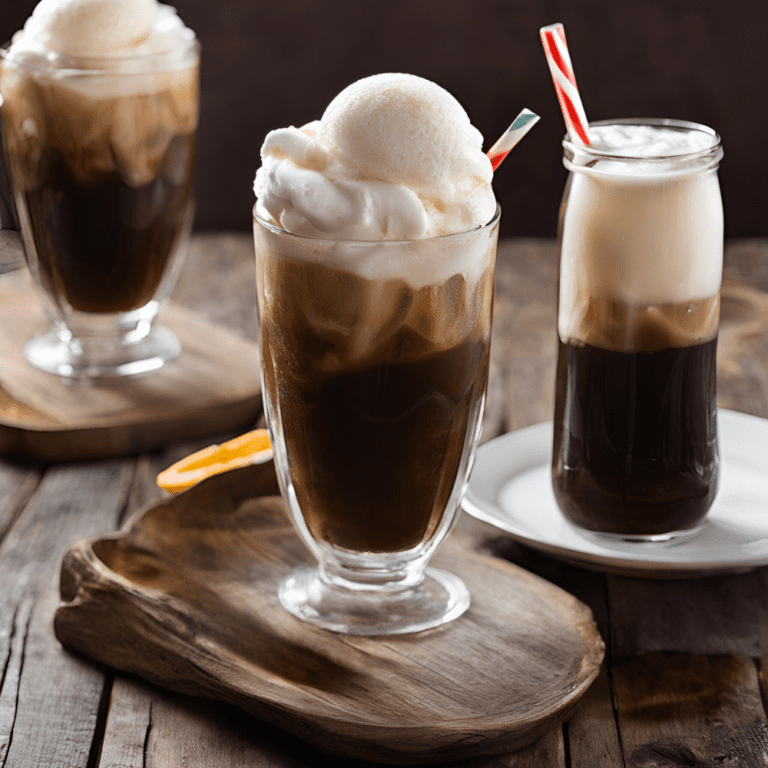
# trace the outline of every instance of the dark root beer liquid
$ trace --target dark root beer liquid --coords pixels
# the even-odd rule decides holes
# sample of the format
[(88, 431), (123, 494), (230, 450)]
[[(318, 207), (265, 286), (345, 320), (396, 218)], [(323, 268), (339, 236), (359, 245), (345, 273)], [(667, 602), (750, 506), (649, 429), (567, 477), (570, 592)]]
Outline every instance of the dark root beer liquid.
[(49, 297), (62, 309), (91, 313), (117, 313), (142, 308), (154, 297), (191, 216), (194, 133), (197, 121), (198, 86), (196, 61), (177, 71), (124, 74), (105, 72), (62, 75), (5, 59), (3, 63), (3, 137), (12, 191), (24, 238), (27, 260)]
[[(714, 500), (718, 483), (718, 455), (715, 384), (717, 337), (682, 348), (673, 346), (628, 352), (582, 343), (559, 343), (556, 385), (555, 428), (553, 455), (553, 488), (560, 508), (571, 521), (586, 529), (619, 535), (656, 535), (693, 529), (700, 523)], [(679, 308), (680, 313), (696, 313), (696, 308)], [(716, 298), (703, 304), (716, 304)]]
[(400, 278), (369, 278), (324, 263), (293, 259), (273, 252), (257, 239), (258, 267), (265, 394), (268, 408), (277, 413), (290, 472), (290, 482), (312, 539), (349, 551), (386, 553), (414, 549), (437, 532), (456, 485), (465, 482), (467, 463), (483, 406), (487, 380), (493, 276), (493, 251), (490, 247), (482, 273), (472, 281), (457, 273), (438, 283), (413, 287)]

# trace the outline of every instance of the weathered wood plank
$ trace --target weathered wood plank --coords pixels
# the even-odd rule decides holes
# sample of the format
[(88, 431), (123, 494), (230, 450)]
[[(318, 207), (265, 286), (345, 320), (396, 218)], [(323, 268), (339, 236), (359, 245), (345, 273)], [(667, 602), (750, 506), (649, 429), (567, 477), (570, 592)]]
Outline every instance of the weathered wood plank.
[(498, 249), (493, 329), (491, 352), (493, 379), (489, 392), (488, 418), (484, 423), (483, 439), (508, 431), (552, 418), (556, 343), (555, 328), (555, 302), (556, 268), (554, 242), (532, 239), (501, 242)]
[[(55, 736), (30, 734), (31, 744), (38, 744), (38, 757), (14, 728), (18, 690), (29, 682), (47, 689), (60, 686), (59, 665), (76, 658), (59, 650), (51, 636), (44, 614), (52, 609), (36, 578), (52, 581), (58, 557), (49, 546), (27, 563), (6, 556), (20, 535), (26, 538), (28, 509), (42, 490), (49, 499), (54, 491), (63, 505), (78, 498), (78, 491), (37, 489), (39, 470), (16, 467), (3, 466), (0, 476), (0, 527), (11, 525), (0, 555), (0, 670), (4, 670), (0, 692), (0, 766), (10, 754), (14, 765), (55, 765), (62, 754), (82, 756), (85, 750), (41, 748), (42, 742), (53, 742)], [(551, 240), (500, 243), (491, 381), (483, 440), (522, 425), (551, 418), (549, 402), (554, 372), (554, 325), (555, 245)], [(108, 719), (101, 764), (121, 765), (108, 749), (127, 744), (131, 749), (122, 756), (124, 765), (141, 765), (146, 731), (141, 725), (153, 696), (163, 699), (162, 705), (151, 705), (156, 741), (148, 740), (147, 765), (191, 765), (195, 754), (208, 765), (313, 766), (324, 758), (286, 734), (236, 710), (167, 694), (156, 689), (125, 692), (125, 685), (142, 685), (118, 677), (112, 690), (112, 722)], [(760, 655), (758, 617), (766, 601), (756, 592), (768, 592), (766, 569), (754, 575), (703, 580), (696, 589), (686, 582), (649, 582), (609, 577), (608, 587), (615, 648), (631, 665), (636, 650), (683, 650), (697, 652)], [(252, 287), (252, 248), (250, 235), (197, 235), (174, 299), (255, 339), (255, 298)], [(600, 677), (568, 724), (566, 732), (572, 767), (600, 765), (603, 733), (611, 733), (610, 691), (601, 690), (611, 681)], [(768, 291), (768, 242), (736, 241), (726, 248), (726, 276)], [(761, 382), (766, 382), (765, 360), (747, 362), (748, 387), (735, 374), (731, 385), (721, 377), (721, 397), (732, 407), (768, 416)], [(563, 586), (591, 606), (602, 631), (608, 619), (599, 612), (600, 602), (584, 595), (572, 569), (521, 547), (510, 559)], [(158, 452), (140, 460), (124, 514), (157, 497), (153, 472), (189, 451), (181, 445), (176, 453)], [(483, 765), (565, 765), (556, 748), (542, 753), (539, 762), (521, 763), (525, 752), (548, 748), (534, 745), (508, 758), (491, 759)], [(140, 750), (126, 738), (114, 741), (121, 704), (129, 705), (131, 695), (138, 709), (133, 721)], [(662, 757), (664, 744), (651, 763), (646, 750), (633, 757), (629, 747), (625, 754), (627, 766), (691, 764), (689, 753), (679, 752), (677, 763)], [(764, 755), (734, 751), (720, 754), (720, 764), (767, 765)], [(68, 533), (53, 516), (35, 522), (63, 544), (81, 534)], [(98, 694), (88, 706), (97, 711), (79, 727), (95, 730), (98, 713)], [(551, 362), (535, 362), (536, 343), (548, 346)], [(75, 688), (90, 680), (91, 670), (77, 666)], [(43, 673), (29, 678), (32, 658), (44, 660)], [(184, 745), (197, 741), (207, 746), (185, 752)], [(536, 330), (526, 347), (526, 323)], [(635, 732), (621, 717), (622, 735)], [(15, 732), (17, 737), (8, 750), (8, 736)], [(749, 666), (741, 670), (751, 686)], [(599, 713), (597, 721), (590, 721), (593, 706)], [(562, 742), (560, 731), (550, 737)], [(20, 719), (30, 723), (28, 711)], [(89, 739), (78, 736), (80, 746)]]
[(756, 667), (751, 660), (742, 656), (717, 657), (682, 654), (646, 653), (614, 665), (613, 676), (626, 768), (652, 768), (728, 766), (750, 768), (768, 765), (768, 722), (762, 707)]
[(702, 654), (737, 654), (760, 657), (760, 622), (766, 620), (765, 595), (765, 574), (751, 573), (747, 574), (686, 580), (641, 580), (609, 575), (608, 582), (612, 629), (612, 654), (617, 660), (644, 651), (675, 651)]
[(185, 265), (173, 294), (174, 301), (194, 309), (208, 320), (236, 331), (248, 339), (255, 341), (257, 324), (256, 314), (255, 263), (253, 236), (247, 233), (199, 233), (192, 238)]
[[(23, 248), (18, 232), (8, 229), (0, 230), (0, 274), (20, 268), (25, 264), (25, 260)], [(0, 199), (0, 214), (4, 205)]]
[(570, 768), (616, 768), (622, 765), (620, 738), (614, 710), (612, 685), (607, 663), (604, 662), (600, 674), (584, 697), (578, 708), (567, 724), (567, 733), (570, 752)]
[(768, 291), (768, 241), (764, 239), (738, 239), (726, 241), (724, 260), (724, 274), (726, 278), (736, 279), (762, 291)]
[(256, 768), (306, 768), (328, 764), (329, 760), (335, 765), (346, 765), (347, 761), (331, 758), (288, 734), (229, 705), (171, 694), (156, 692), (152, 698), (152, 725), (147, 743), (146, 768), (168, 768), (172, 766), (187, 768), (229, 768), (233, 766), (252, 766)]
[(768, 416), (768, 294), (742, 282), (731, 279), (724, 284), (721, 293), (721, 309), (718, 345), (718, 369), (717, 373), (718, 403), (722, 406), (760, 416)]
[(565, 744), (562, 727), (550, 732), (534, 743), (515, 752), (507, 755), (496, 757), (480, 758), (467, 762), (452, 763), (445, 768), (568, 768), (565, 756)]
[(30, 608), (30, 619), (24, 637), (18, 678), (14, 681), (17, 687), (17, 699), (9, 740), (6, 768), (69, 768), (87, 765), (100, 713), (100, 701), (105, 682), (105, 672), (91, 661), (69, 653), (55, 641), (52, 631), (52, 617), (58, 602), (56, 589), (40, 590)]
[(0, 753), (4, 768), (59, 767), (86, 766), (99, 720), (101, 695), (104, 689), (105, 672), (91, 662), (66, 652), (53, 637), (52, 618), (58, 603), (57, 581), (58, 567), (63, 550), (74, 539), (113, 528), (126, 499), (133, 469), (131, 462), (104, 462), (91, 465), (73, 465), (49, 469), (0, 546), (0, 670), (5, 669), (0, 688)]
[[(115, 679), (105, 737), (98, 768), (171, 768), (228, 768), (247, 765), (253, 768), (314, 768), (331, 760), (334, 766), (353, 768), (375, 767), (386, 768), (386, 764), (332, 758), (282, 730), (257, 719), (230, 705), (193, 698), (161, 690), (135, 678), (118, 675)], [(510, 755), (481, 758), (444, 764), (448, 768), (565, 768), (563, 731), (556, 728), (537, 742)]]
[[(460, 521), (455, 534), (467, 536), (477, 541), (479, 546), (541, 576), (568, 591), (590, 607), (602, 636), (607, 644), (612, 631), (606, 595), (606, 577), (602, 574), (565, 564), (529, 549), (494, 531), (491, 527), (464, 515)], [(599, 675), (585, 695), (567, 724), (566, 733), (570, 751), (570, 768), (611, 768), (621, 765), (621, 748), (612, 699), (612, 690), (609, 672), (610, 648), (608, 658), (604, 661)]]
[(42, 476), (42, 470), (33, 465), (19, 465), (3, 461), (0, 465), (0, 543), (12, 525), (39, 483)]
[(134, 768), (146, 766), (147, 745), (153, 720), (153, 694), (148, 685), (130, 678), (117, 675), (112, 685), (109, 706), (98, 764), (99, 768)]

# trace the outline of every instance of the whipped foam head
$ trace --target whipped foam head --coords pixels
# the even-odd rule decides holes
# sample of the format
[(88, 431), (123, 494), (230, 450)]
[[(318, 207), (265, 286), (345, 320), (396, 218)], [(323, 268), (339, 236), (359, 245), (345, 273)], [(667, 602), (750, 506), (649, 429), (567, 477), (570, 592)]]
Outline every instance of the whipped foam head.
[(194, 33), (185, 26), (172, 7), (160, 4), (155, 0), (41, 0), (21, 30), (15, 34), (6, 57), (34, 66), (72, 68), (72, 61), (68, 60), (57, 64), (57, 56), (69, 59), (103, 59), (99, 66), (120, 70), (134, 69), (136, 65), (125, 61), (132, 58), (178, 53), (188, 50), (195, 39)]
[(262, 166), (257, 172), (254, 189), (258, 198), (257, 213), (263, 218), (295, 234), (344, 240), (410, 240), (468, 231), (489, 222), (497, 207), (491, 187), (492, 166), (482, 149), (482, 137), (456, 99), (438, 85), (410, 74), (382, 74), (360, 80), (344, 90), (330, 103), (321, 120), (298, 129), (293, 127), (270, 132), (262, 148)]
[(590, 126), (591, 149), (629, 158), (662, 159), (697, 153), (710, 148), (716, 143), (715, 137), (709, 132), (693, 129), (680, 129), (672, 127), (625, 123)]
[(131, 188), (151, 182), (160, 173), (167, 148), (176, 136), (190, 136), (196, 129), (198, 114), (198, 48), (194, 33), (183, 25), (174, 9), (151, 0), (42, 0), (4, 53), (0, 75), (0, 92), (3, 98), (2, 112), (8, 137), (13, 137), (13, 151), (23, 169), (23, 185), (34, 189), (42, 180), (48, 150), (57, 150), (80, 182), (89, 183), (100, 174), (118, 172)]
[(598, 335), (599, 329), (590, 329), (591, 306), (595, 301), (633, 307), (685, 304), (716, 296), (721, 284), (723, 245), (723, 208), (716, 170), (721, 154), (717, 137), (703, 128), (616, 124), (590, 127), (592, 147), (566, 154), (565, 165), (572, 171), (568, 201), (563, 217), (558, 330), (562, 339), (589, 342), (592, 331)]

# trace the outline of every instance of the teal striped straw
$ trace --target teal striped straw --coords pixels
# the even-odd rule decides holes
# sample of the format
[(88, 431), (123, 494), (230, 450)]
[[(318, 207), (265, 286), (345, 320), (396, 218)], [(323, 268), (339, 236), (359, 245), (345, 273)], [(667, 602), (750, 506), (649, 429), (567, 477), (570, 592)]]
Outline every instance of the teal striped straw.
[(497, 141), (486, 154), (491, 161), (494, 172), (509, 153), (540, 119), (538, 115), (527, 109), (523, 109), (506, 131)]

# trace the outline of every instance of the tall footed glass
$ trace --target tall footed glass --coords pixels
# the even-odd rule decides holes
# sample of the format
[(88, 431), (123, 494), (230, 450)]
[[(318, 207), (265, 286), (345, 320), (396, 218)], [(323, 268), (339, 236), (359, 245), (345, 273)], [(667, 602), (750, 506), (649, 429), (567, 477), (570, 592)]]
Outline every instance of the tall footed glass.
[(470, 232), (414, 241), (353, 242), (305, 237), (286, 232), (254, 216), (259, 317), (265, 408), (280, 483), (299, 534), (318, 562), (318, 567), (298, 567), (279, 587), (282, 606), (301, 619), (341, 633), (379, 635), (413, 632), (441, 625), (463, 614), (471, 599), (459, 577), (425, 566), (454, 523), (466, 485), (480, 431), (488, 371), (494, 272), (499, 210), (490, 223)]
[(53, 54), (19, 58), (0, 50), (0, 86), (5, 154), (12, 195), (28, 262), (52, 329), (30, 341), (24, 350), (31, 365), (67, 378), (116, 377), (154, 371), (179, 354), (180, 344), (170, 331), (153, 325), (160, 306), (174, 285), (189, 236), (193, 212), (192, 175), (198, 108), (199, 45), (192, 33), (182, 48), (169, 53), (111, 58), (76, 58)]

